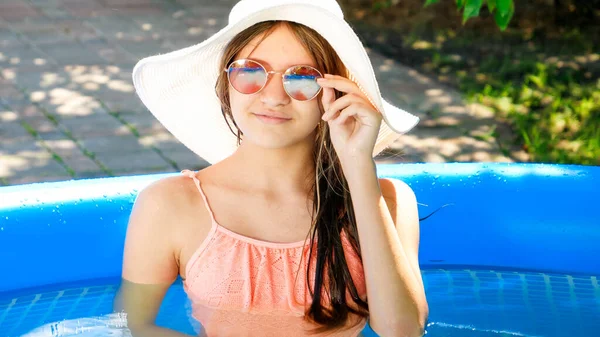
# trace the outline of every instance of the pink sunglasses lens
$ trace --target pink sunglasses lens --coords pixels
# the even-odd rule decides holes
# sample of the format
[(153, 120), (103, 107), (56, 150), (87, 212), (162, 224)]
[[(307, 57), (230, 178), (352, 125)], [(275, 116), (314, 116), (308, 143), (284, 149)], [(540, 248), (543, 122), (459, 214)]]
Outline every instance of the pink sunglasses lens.
[(267, 79), (267, 75), (263, 67), (258, 63), (248, 60), (239, 60), (232, 63), (228, 69), (229, 80), (231, 85), (239, 92), (245, 94), (252, 94), (258, 92), (264, 85)]
[(317, 83), (317, 79), (323, 76), (314, 68), (307, 66), (296, 66), (286, 72), (283, 77), (283, 84), (288, 95), (296, 100), (305, 101), (313, 98), (320, 92), (321, 86)]

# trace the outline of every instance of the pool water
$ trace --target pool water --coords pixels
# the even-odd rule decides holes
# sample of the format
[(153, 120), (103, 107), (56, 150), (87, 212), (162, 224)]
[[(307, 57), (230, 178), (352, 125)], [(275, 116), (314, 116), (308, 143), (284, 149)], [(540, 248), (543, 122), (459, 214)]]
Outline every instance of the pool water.
[[(593, 276), (467, 269), (424, 269), (423, 274), (430, 311), (427, 335), (432, 337), (537, 336), (559, 337), (570, 336), (598, 336), (600, 329), (600, 288), (598, 276)], [(104, 336), (130, 336), (123, 316), (112, 313), (112, 302), (119, 285), (114, 280), (98, 280), (80, 284), (0, 294), (0, 337), (24, 336), (28, 337), (69, 336), (97, 337)], [(167, 294), (158, 316), (157, 324), (189, 334), (198, 333), (200, 325), (190, 317), (190, 306), (180, 282), (176, 282)]]

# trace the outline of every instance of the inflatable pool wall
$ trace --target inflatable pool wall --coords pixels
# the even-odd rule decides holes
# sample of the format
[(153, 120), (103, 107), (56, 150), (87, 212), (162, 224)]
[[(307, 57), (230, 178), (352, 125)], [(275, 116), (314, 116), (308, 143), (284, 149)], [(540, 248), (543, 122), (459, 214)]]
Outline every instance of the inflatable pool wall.
[[(424, 217), (440, 207), (439, 211), (421, 223), (420, 262), (423, 268), (448, 268), (470, 266), (481, 268), (539, 271), (594, 275), (600, 275), (600, 209), (598, 202), (600, 187), (600, 167), (523, 164), (402, 164), (378, 166), (379, 176), (402, 179), (412, 186), (418, 198), (420, 216)], [(171, 174), (149, 175), (83, 180), (0, 187), (0, 293), (34, 287), (87, 280), (119, 277), (124, 241), (129, 214), (137, 193), (151, 182)]]

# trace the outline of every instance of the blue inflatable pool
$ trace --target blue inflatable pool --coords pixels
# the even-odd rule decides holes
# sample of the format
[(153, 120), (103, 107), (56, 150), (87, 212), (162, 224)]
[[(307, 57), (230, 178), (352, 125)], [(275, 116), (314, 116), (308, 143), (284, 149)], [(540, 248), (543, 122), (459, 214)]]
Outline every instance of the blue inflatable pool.
[[(378, 165), (379, 176), (400, 178), (411, 185), (418, 197), (421, 218), (443, 207), (421, 223), (421, 241), (420, 258), (430, 309), (428, 336), (600, 336), (600, 330), (600, 178), (600, 167), (523, 164), (404, 164), (400, 165)], [(129, 213), (138, 191), (165, 174), (24, 185), (0, 188), (0, 336), (126, 336), (125, 322), (119, 314), (112, 314), (112, 299), (118, 287), (124, 239)], [(198, 329), (198, 324), (189, 318), (189, 307), (180, 283), (174, 283), (159, 314), (158, 324), (192, 334)], [(374, 336), (367, 327), (365, 336)]]

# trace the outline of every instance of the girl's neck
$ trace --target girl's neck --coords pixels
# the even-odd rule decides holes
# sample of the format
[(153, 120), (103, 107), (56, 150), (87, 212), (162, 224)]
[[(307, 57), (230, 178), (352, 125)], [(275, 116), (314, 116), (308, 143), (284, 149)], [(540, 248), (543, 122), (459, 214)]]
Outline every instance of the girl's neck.
[(312, 183), (314, 180), (314, 164), (312, 144), (301, 145), (285, 148), (276, 148), (270, 149), (242, 143), (233, 155), (226, 159), (227, 166), (231, 168), (231, 172), (240, 178), (245, 180), (245, 184), (252, 186), (255, 190), (274, 191), (305, 192), (312, 187)]

